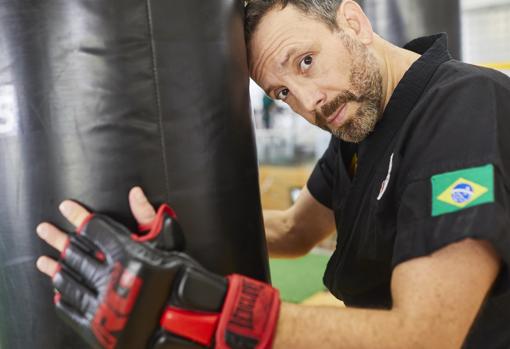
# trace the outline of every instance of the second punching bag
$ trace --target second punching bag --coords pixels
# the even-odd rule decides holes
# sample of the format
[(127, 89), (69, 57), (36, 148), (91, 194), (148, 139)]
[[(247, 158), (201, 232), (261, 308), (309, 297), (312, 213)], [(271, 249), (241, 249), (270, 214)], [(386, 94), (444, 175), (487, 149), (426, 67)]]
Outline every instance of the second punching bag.
[(36, 237), (35, 228), (40, 221), (47, 220), (67, 229), (71, 229), (57, 212), (57, 203), (66, 198), (76, 199), (95, 211), (106, 213), (134, 228), (127, 204), (127, 191), (134, 185), (142, 185), (155, 205), (168, 201), (177, 212), (188, 242), (187, 251), (211, 270), (223, 274), (238, 272), (263, 280), (269, 278), (258, 188), (258, 177), (253, 133), (249, 112), (248, 81), (242, 23), (242, 0), (0, 0), (0, 249), (0, 349), (81, 349), (87, 346), (55, 316), (50, 282), (34, 268), (37, 256), (52, 252)]
[(403, 46), (408, 42), (418, 37), (443, 32), (448, 33), (448, 47), (454, 58), (461, 59), (461, 36), (460, 13), (460, 0), (359, 0), (358, 1), (371, 21), (374, 30), (385, 39), (399, 46)]

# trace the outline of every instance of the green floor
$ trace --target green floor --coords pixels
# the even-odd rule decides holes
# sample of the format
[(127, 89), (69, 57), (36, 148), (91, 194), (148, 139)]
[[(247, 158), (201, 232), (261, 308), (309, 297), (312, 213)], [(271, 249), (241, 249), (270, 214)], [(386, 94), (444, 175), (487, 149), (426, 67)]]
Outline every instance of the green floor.
[(310, 254), (306, 256), (296, 259), (270, 259), (271, 276), (273, 285), (280, 290), (282, 300), (294, 303), (299, 303), (308, 298), (316, 293), (325, 289), (322, 278), (329, 256), (314, 254)]

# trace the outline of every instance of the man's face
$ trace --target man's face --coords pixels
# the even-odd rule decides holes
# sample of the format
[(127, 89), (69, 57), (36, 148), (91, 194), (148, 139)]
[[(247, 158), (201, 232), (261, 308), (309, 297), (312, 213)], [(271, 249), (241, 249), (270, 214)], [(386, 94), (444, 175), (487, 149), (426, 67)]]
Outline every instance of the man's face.
[(373, 130), (382, 112), (382, 78), (375, 56), (354, 36), (343, 30), (332, 31), (323, 23), (305, 15), (290, 4), (284, 10), (272, 10), (261, 21), (250, 43), (250, 72), (252, 77), (266, 92), (271, 98), (283, 100), (296, 112), (312, 123), (330, 132), (337, 137), (349, 142), (360, 142)]

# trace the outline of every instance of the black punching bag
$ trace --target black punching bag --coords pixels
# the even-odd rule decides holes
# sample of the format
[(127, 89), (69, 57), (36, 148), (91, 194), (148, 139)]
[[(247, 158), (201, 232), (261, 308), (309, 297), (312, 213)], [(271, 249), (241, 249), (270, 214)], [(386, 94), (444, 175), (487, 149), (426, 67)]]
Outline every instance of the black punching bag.
[(461, 38), (460, 9), (460, 0), (357, 0), (360, 4), (371, 21), (374, 31), (380, 35), (385, 39), (399, 46), (403, 46), (408, 42), (418, 37), (443, 32), (448, 33), (448, 47), (454, 58), (461, 59)]
[(209, 269), (222, 274), (237, 272), (268, 281), (268, 269), (259, 196), (256, 157), (249, 107), (248, 76), (243, 34), (243, 0), (0, 0), (0, 302), (0, 349), (79, 349), (87, 346), (55, 316), (50, 281), (34, 269), (36, 259), (41, 253), (56, 255), (36, 237), (35, 228), (40, 221), (47, 220), (67, 229), (72, 229), (57, 212), (58, 203), (67, 198), (77, 199), (92, 210), (106, 213), (134, 228), (127, 201), (128, 189), (135, 185), (141, 185), (155, 205), (168, 201), (177, 213), (187, 238), (187, 251)]

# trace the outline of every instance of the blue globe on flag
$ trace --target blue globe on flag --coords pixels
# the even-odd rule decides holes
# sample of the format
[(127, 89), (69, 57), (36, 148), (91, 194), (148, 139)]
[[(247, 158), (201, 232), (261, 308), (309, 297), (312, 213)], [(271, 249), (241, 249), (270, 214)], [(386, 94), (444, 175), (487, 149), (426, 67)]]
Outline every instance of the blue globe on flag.
[(464, 203), (470, 200), (474, 194), (474, 190), (472, 186), (466, 183), (460, 183), (454, 187), (451, 192), (451, 197), (453, 201), (460, 204)]

